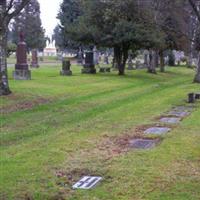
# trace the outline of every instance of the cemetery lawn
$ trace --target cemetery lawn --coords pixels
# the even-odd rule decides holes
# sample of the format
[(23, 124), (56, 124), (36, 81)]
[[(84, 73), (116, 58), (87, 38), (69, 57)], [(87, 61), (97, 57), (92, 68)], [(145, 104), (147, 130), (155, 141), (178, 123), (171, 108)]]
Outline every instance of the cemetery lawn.
[[(142, 70), (127, 72), (127, 76), (121, 77), (117, 76), (117, 71), (110, 74), (84, 75), (80, 74), (81, 67), (72, 66), (73, 76), (69, 77), (61, 77), (59, 73), (60, 67), (50, 66), (32, 70), (32, 81), (15, 81), (11, 79), (12, 68), (9, 69), (10, 83), (13, 94), (7, 97), (1, 97), (0, 105), (1, 111), (0, 120), (1, 124), (0, 139), (0, 200), (7, 200), (19, 199), (50, 200), (66, 199), (71, 200), (178, 200), (199, 200), (200, 194), (200, 103), (196, 103), (196, 110), (169, 133), (161, 137), (162, 141), (157, 147), (150, 150), (137, 150), (131, 149), (127, 151), (114, 142), (119, 138), (133, 137), (137, 133), (136, 128), (140, 126), (156, 123), (156, 119), (174, 106), (185, 104), (187, 93), (200, 90), (200, 85), (191, 83), (195, 72), (184, 67), (167, 68), (167, 73), (152, 75)], [(83, 176), (88, 174), (101, 176), (105, 179), (93, 189), (88, 191), (78, 190), (72, 190), (70, 186)]]

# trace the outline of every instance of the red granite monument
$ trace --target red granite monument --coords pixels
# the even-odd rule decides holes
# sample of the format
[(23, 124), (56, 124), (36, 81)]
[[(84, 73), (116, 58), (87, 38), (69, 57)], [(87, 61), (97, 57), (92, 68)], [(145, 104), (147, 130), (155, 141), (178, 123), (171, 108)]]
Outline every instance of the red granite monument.
[(34, 68), (39, 68), (38, 60), (38, 56), (37, 51), (36, 49), (33, 49), (31, 53), (32, 53), (32, 58), (31, 67)]
[(15, 71), (13, 73), (13, 78), (16, 80), (30, 80), (31, 78), (31, 72), (28, 67), (27, 60), (27, 49), (26, 44), (24, 40), (24, 33), (22, 32), (20, 32), (20, 40), (17, 47), (17, 51), (16, 56), (17, 58), (17, 62), (15, 66)]

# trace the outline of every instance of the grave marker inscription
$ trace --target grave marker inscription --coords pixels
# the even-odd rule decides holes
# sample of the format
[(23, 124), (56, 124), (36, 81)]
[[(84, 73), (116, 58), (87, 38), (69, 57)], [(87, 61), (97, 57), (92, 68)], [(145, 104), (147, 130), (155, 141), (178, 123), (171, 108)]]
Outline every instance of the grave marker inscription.
[(96, 184), (102, 180), (102, 177), (94, 176), (85, 176), (71, 187), (74, 189), (83, 189), (87, 190), (93, 188)]

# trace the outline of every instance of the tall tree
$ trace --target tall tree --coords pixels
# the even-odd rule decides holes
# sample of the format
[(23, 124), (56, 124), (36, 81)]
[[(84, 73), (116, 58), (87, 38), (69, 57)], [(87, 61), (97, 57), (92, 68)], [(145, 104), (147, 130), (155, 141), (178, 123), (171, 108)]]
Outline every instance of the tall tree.
[(54, 29), (54, 30), (53, 34), (52, 39), (56, 41), (55, 42), (56, 47), (60, 49), (61, 50), (65, 48), (65, 43), (63, 35), (65, 34), (62, 34), (62, 29), (58, 24)]
[[(127, 0), (122, 1), (120, 0), (111, 0), (107, 1), (95, 0), (97, 1), (89, 0), (82, 1), (74, 0), (70, 1), (81, 3), (81, 7), (83, 10), (82, 15), (73, 20), (73, 24), (69, 23), (69, 21), (65, 24), (61, 22), (62, 26), (67, 28), (69, 37), (73, 38), (73, 40), (83, 42), (83, 43), (95, 45), (103, 47), (114, 47), (114, 54), (118, 69), (119, 69), (119, 75), (124, 75), (126, 62), (128, 57), (128, 52), (130, 48), (135, 51), (143, 46), (147, 46), (147, 44), (151, 43), (151, 37), (145, 37), (148, 36), (153, 36), (153, 24), (149, 22), (152, 16), (148, 11), (146, 7), (140, 6), (137, 1)], [(70, 0), (66, 0), (65, 2)]]
[[(195, 13), (197, 19), (199, 23), (198, 24), (198, 29), (200, 29), (200, 5), (199, 1), (195, 0), (188, 0), (188, 1), (192, 8), (194, 13)], [(197, 44), (196, 46), (198, 51), (198, 61), (196, 73), (194, 80), (194, 82), (199, 83), (200, 83), (200, 47), (199, 43), (200, 43), (199, 35), (198, 34), (196, 39), (198, 40), (196, 40)]]
[[(7, 95), (11, 93), (8, 82), (7, 69), (7, 59), (6, 61), (7, 55), (7, 40), (8, 26), (11, 20), (12, 19), (19, 14), (24, 7), (28, 4), (30, 0), (1, 0), (0, 3), (0, 95)], [(17, 1), (17, 5), (15, 7), (14, 5)]]
[(23, 32), (25, 35), (25, 41), (29, 50), (36, 49), (43, 49), (45, 46), (46, 41), (45, 36), (45, 32), (42, 26), (40, 15), (40, 5), (38, 2), (38, 0), (31, 0), (25, 7), (23, 11), (17, 16), (14, 18), (12, 26), (12, 38), (14, 43), (17, 44), (18, 42), (19, 37), (18, 36), (20, 31), (24, 31)]
[(57, 45), (61, 48), (78, 49), (80, 45), (81, 45), (79, 41), (73, 39), (73, 37), (71, 33), (71, 30), (75, 24), (76, 24), (79, 17), (83, 14), (83, 10), (81, 6), (81, 4), (82, 0), (63, 0), (63, 1), (60, 7), (60, 10), (57, 17), (60, 21), (61, 26), (57, 26), (54, 30), (54, 37), (56, 40)]

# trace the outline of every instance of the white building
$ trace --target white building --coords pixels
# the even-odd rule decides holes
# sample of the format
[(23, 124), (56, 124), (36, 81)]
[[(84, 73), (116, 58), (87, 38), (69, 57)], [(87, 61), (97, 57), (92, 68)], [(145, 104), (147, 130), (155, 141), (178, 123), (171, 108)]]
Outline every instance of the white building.
[(48, 40), (46, 43), (46, 46), (43, 52), (43, 55), (46, 56), (57, 56), (57, 50), (55, 46), (55, 41), (49, 42)]

